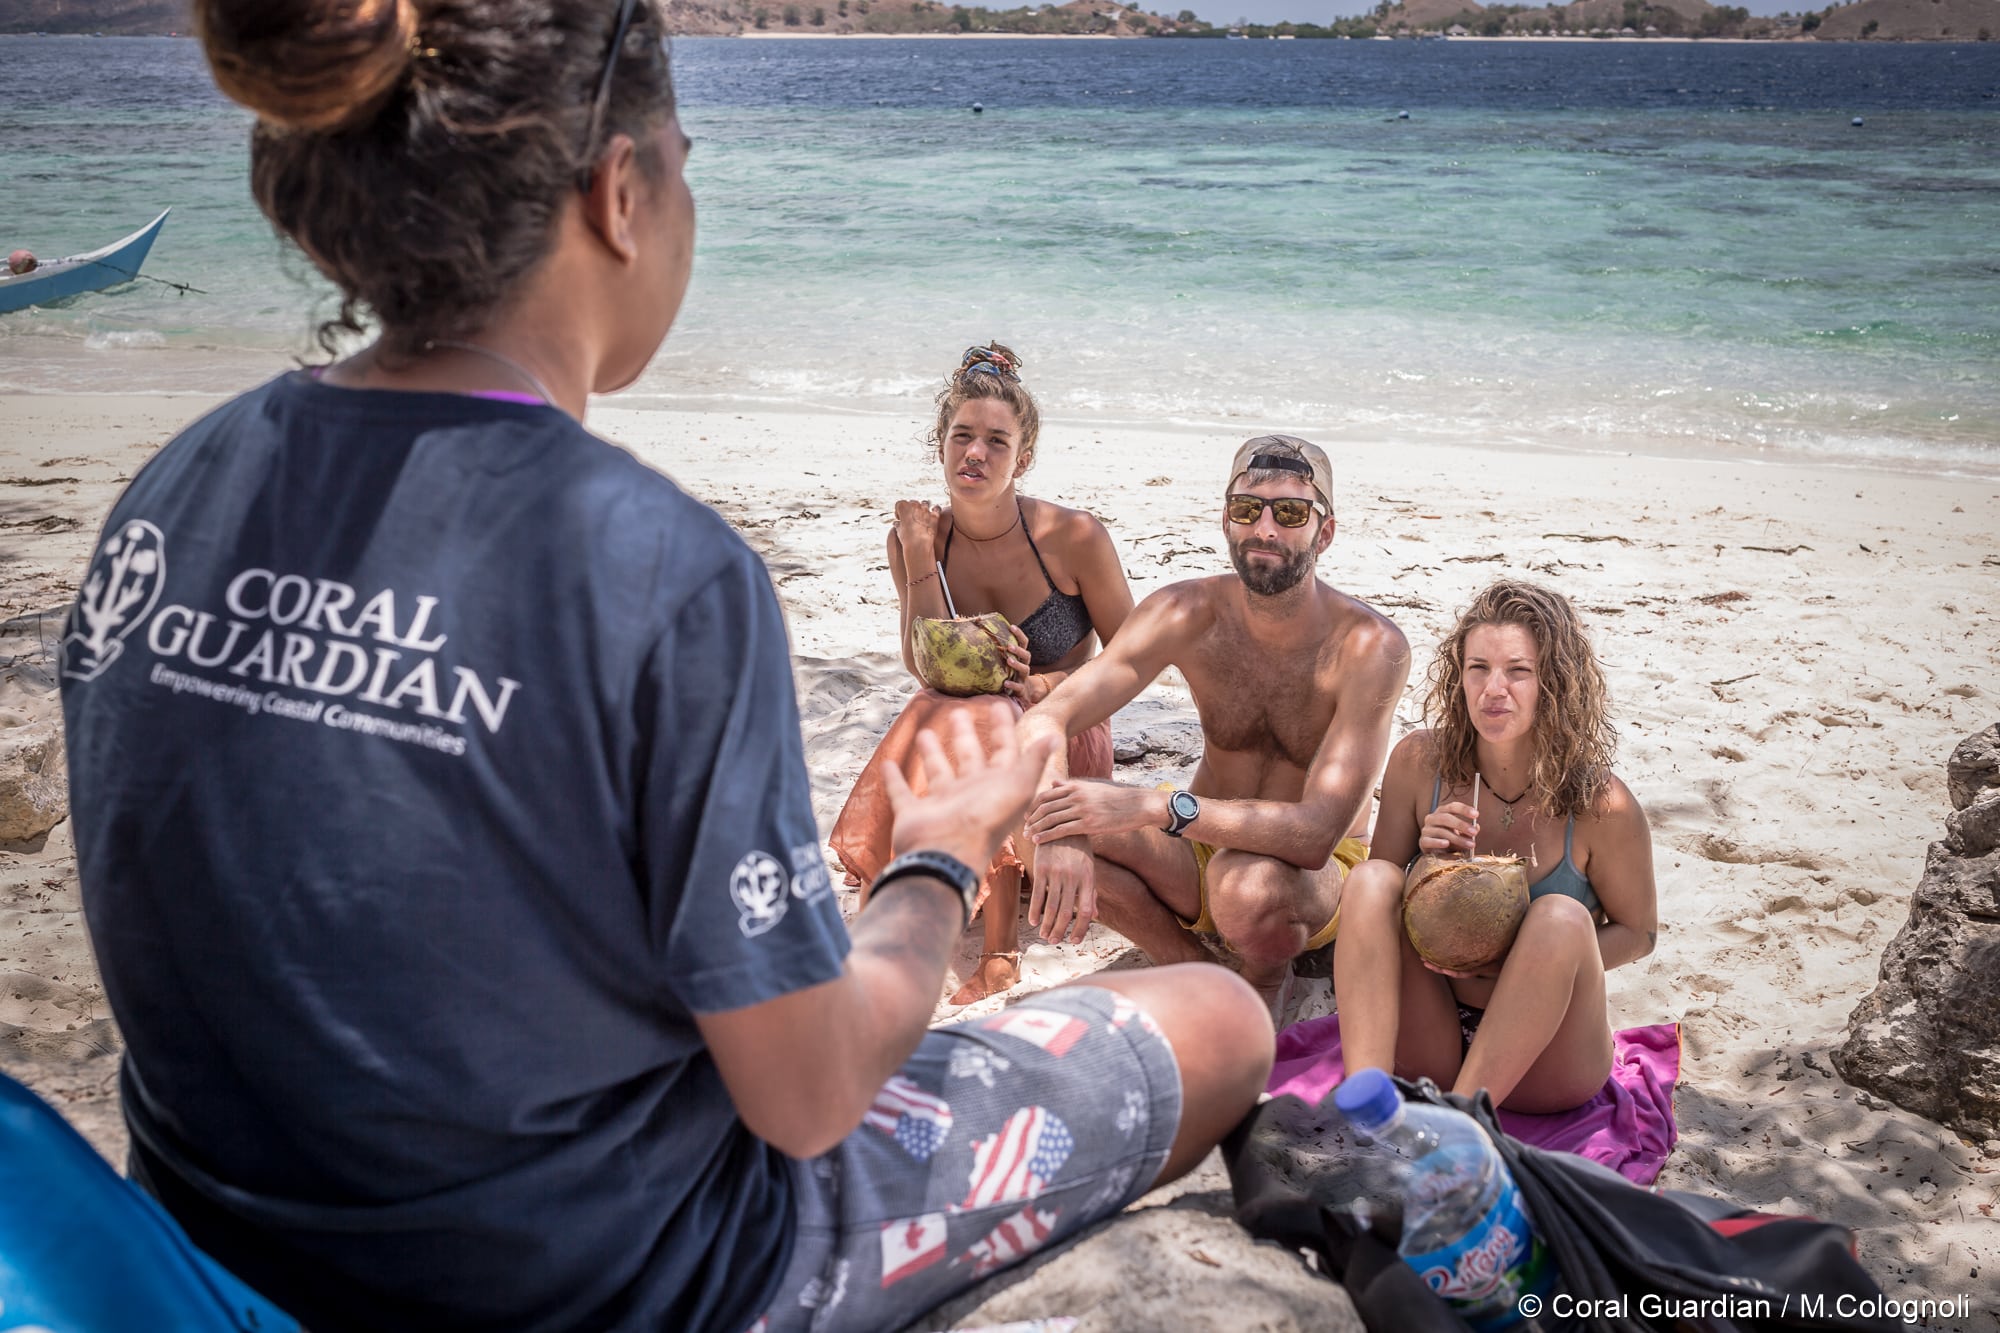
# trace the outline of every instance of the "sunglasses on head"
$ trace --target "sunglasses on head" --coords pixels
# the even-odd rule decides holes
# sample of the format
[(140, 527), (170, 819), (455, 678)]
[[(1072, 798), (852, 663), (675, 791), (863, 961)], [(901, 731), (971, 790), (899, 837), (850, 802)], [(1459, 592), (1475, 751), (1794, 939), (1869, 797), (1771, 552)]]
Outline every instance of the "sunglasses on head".
[[(587, 156), (595, 152), (608, 107), (613, 78), (637, 4), (637, 0), (621, 0), (613, 31), (610, 47), (593, 102), (584, 143), (584, 151)], [(588, 194), (594, 180), (594, 160), (579, 173), (578, 187)]]
[(1227, 496), (1227, 517), (1231, 522), (1242, 525), (1253, 525), (1259, 521), (1266, 507), (1270, 508), (1278, 525), (1287, 528), (1298, 528), (1308, 523), (1315, 513), (1316, 505), (1312, 500), (1292, 497), (1272, 499), (1241, 493)]

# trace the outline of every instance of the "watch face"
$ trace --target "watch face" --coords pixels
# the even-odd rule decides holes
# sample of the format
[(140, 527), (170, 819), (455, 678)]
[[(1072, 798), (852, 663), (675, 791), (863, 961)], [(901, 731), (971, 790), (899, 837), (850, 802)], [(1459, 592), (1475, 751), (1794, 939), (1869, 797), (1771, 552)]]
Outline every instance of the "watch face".
[(1192, 794), (1183, 791), (1174, 793), (1169, 801), (1174, 817), (1184, 823), (1192, 820), (1198, 816), (1199, 810), (1198, 802)]

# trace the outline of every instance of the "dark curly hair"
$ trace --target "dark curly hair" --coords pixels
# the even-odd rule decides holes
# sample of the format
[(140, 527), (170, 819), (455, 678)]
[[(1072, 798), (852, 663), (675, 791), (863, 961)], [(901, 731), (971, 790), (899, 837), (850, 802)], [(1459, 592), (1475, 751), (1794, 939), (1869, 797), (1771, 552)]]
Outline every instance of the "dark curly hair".
[[(639, 0), (619, 50), (602, 125), (592, 134), (592, 107), (608, 60), (619, 6), (602, 0), (194, 0), (196, 26), (219, 88), (259, 116), (251, 141), (251, 189), (263, 213), (339, 288), (340, 313), (318, 327), (318, 344), (332, 356), (338, 333), (361, 333), (365, 317), (378, 321), (386, 351), (410, 354), (432, 339), (477, 333), (547, 253), (561, 208), (615, 133), (641, 138), (675, 113), (659, 0)], [(656, 171), (651, 154), (640, 155), (642, 169)]]
[(1475, 732), (1462, 688), (1466, 640), (1473, 628), (1513, 624), (1527, 629), (1537, 644), (1538, 702), (1533, 730), (1534, 752), (1531, 787), (1544, 793), (1544, 807), (1551, 816), (1564, 819), (1591, 812), (1608, 784), (1616, 743), (1606, 682), (1574, 606), (1560, 593), (1525, 581), (1501, 580), (1481, 591), (1461, 614), (1442, 644), (1429, 670), (1425, 713), (1437, 771), (1448, 786), (1470, 785), (1477, 766)]

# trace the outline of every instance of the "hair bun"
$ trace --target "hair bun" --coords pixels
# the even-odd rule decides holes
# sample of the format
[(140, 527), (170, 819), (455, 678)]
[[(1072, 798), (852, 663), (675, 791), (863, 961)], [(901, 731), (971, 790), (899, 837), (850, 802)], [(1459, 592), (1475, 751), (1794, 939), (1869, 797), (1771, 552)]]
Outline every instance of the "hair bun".
[(328, 132), (359, 123), (402, 83), (414, 58), (418, 20), (415, 0), (196, 0), (195, 23), (219, 89), (272, 125), (301, 131)]

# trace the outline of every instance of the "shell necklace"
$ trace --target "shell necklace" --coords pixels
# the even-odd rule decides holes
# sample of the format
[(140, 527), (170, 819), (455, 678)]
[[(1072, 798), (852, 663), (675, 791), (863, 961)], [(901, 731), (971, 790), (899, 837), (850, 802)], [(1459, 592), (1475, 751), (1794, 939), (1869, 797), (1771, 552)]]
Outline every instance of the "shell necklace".
[(1499, 822), (1501, 829), (1511, 828), (1515, 822), (1516, 816), (1515, 808), (1533, 786), (1532, 780), (1516, 797), (1510, 799), (1503, 796), (1488, 782), (1485, 789), (1504, 806)]

